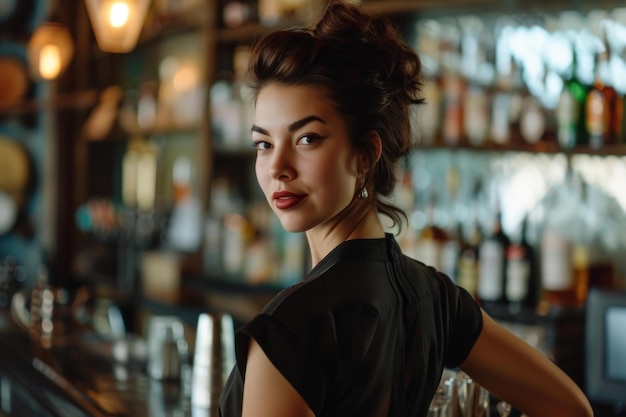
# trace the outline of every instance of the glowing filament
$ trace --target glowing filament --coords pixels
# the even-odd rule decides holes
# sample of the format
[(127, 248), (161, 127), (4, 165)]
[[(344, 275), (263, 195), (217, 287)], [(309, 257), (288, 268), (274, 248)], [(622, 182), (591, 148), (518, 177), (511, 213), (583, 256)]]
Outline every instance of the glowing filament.
[(119, 28), (124, 26), (128, 23), (130, 12), (128, 4), (124, 2), (119, 1), (114, 3), (111, 7), (109, 14), (109, 22), (112, 27)]
[(42, 78), (50, 80), (56, 78), (59, 74), (61, 70), (61, 52), (59, 47), (55, 45), (46, 45), (41, 48), (39, 62), (39, 73), (41, 74)]

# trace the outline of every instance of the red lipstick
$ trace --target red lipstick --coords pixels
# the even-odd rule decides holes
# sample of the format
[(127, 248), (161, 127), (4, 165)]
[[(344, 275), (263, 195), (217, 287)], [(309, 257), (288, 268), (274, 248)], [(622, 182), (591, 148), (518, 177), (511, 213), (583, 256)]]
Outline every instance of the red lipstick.
[(295, 194), (290, 192), (284, 191), (279, 192), (275, 192), (272, 196), (274, 201), (274, 205), (279, 209), (288, 209), (293, 207), (299, 203), (304, 197), (304, 195)]

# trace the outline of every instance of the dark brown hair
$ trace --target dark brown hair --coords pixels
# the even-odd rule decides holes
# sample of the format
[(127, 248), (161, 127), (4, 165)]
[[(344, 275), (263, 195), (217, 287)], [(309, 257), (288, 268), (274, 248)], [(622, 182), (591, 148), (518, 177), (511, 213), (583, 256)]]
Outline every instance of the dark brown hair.
[(378, 212), (387, 215), (397, 226), (402, 227), (401, 217), (407, 218), (403, 210), (386, 201), (385, 197), (391, 197), (397, 182), (396, 170), (400, 160), (411, 150), (411, 105), (423, 103), (420, 78), (421, 62), (415, 51), (408, 46), (392, 23), (387, 19), (367, 16), (357, 5), (341, 0), (331, 0), (319, 20), (308, 28), (275, 31), (265, 36), (254, 47), (251, 55), (247, 81), (255, 96), (264, 85), (273, 82), (288, 85), (307, 85), (321, 88), (336, 108), (346, 119), (350, 136), (355, 146), (372, 156), (371, 132), (376, 131), (382, 139), (382, 155), (368, 175), (368, 189), (374, 190), (374, 203)]

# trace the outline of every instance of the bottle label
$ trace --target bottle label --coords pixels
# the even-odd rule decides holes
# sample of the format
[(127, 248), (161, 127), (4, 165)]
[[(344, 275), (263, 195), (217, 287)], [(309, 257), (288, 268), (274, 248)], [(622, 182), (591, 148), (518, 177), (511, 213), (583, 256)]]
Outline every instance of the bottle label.
[(600, 91), (592, 90), (588, 96), (586, 106), (586, 126), (590, 135), (595, 136), (602, 136), (607, 132), (609, 124), (609, 113), (608, 104)]
[(502, 92), (494, 94), (492, 106), (491, 127), (491, 137), (494, 143), (499, 144), (506, 144), (510, 139), (510, 130), (509, 132), (510, 121), (509, 117), (511, 102), (511, 98), (509, 94)]
[(477, 261), (473, 256), (473, 254), (469, 255), (466, 253), (462, 253), (460, 259), (459, 258), (457, 281), (458, 285), (462, 287), (469, 292), (472, 296), (476, 296), (478, 277), (478, 265)]
[(441, 250), (441, 260), (440, 260), (442, 272), (452, 279), (452, 281), (457, 282), (457, 274), (456, 267), (460, 249), (458, 242), (455, 240), (450, 240), (444, 244)]
[(575, 123), (579, 116), (579, 108), (577, 103), (572, 94), (568, 89), (564, 89), (559, 101), (557, 112), (558, 131), (557, 133), (559, 145), (564, 148), (571, 148), (575, 146), (575, 130), (576, 128)]
[(543, 236), (542, 249), (543, 254), (542, 259), (542, 285), (545, 290), (567, 290), (572, 288), (573, 284), (573, 276), (571, 254), (571, 244), (557, 232), (548, 230)]
[(525, 259), (516, 259), (508, 261), (507, 270), (506, 295), (508, 301), (515, 302), (522, 301), (528, 294), (528, 286), (530, 274), (530, 263)]
[(451, 145), (455, 145), (459, 143), (461, 139), (463, 128), (463, 102), (462, 98), (463, 94), (463, 84), (459, 77), (452, 76), (444, 78), (444, 117), (443, 134), (445, 143)]
[(431, 145), (435, 143), (441, 123), (441, 95), (440, 90), (437, 84), (433, 82), (428, 82), (424, 85), (423, 92), (424, 96), (428, 105), (426, 106), (419, 106), (417, 109), (418, 119), (419, 121), (416, 128), (416, 134), (419, 135), (422, 145)]
[(474, 86), (470, 88), (465, 96), (464, 108), (464, 125), (465, 133), (470, 144), (476, 146), (484, 145), (489, 129), (489, 100), (486, 92), (482, 88)]
[(530, 144), (536, 144), (541, 140), (545, 132), (546, 125), (545, 116), (539, 103), (532, 96), (525, 99), (525, 107), (520, 119), (520, 132), (525, 141)]
[(504, 249), (500, 243), (494, 240), (487, 240), (481, 245), (479, 253), (479, 268), (478, 293), (479, 298), (483, 300), (494, 301), (500, 299), (504, 291), (502, 279), (504, 270)]

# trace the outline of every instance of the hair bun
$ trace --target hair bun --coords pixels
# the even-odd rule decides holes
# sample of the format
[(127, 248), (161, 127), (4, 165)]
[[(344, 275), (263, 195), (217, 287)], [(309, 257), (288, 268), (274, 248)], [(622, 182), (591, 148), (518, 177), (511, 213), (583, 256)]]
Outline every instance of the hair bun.
[(359, 45), (357, 53), (361, 54), (361, 62), (363, 66), (371, 65), (378, 73), (379, 81), (385, 84), (387, 88), (394, 90), (391, 94), (398, 94), (411, 102), (421, 102), (421, 85), (420, 81), (421, 63), (415, 52), (409, 47), (401, 36), (397, 28), (389, 19), (382, 17), (371, 17), (362, 12), (360, 8), (352, 2), (344, 0), (331, 0), (325, 12), (311, 30), (312, 36), (326, 42), (334, 42), (337, 49), (348, 48), (343, 55), (349, 56), (354, 54), (355, 45)]

